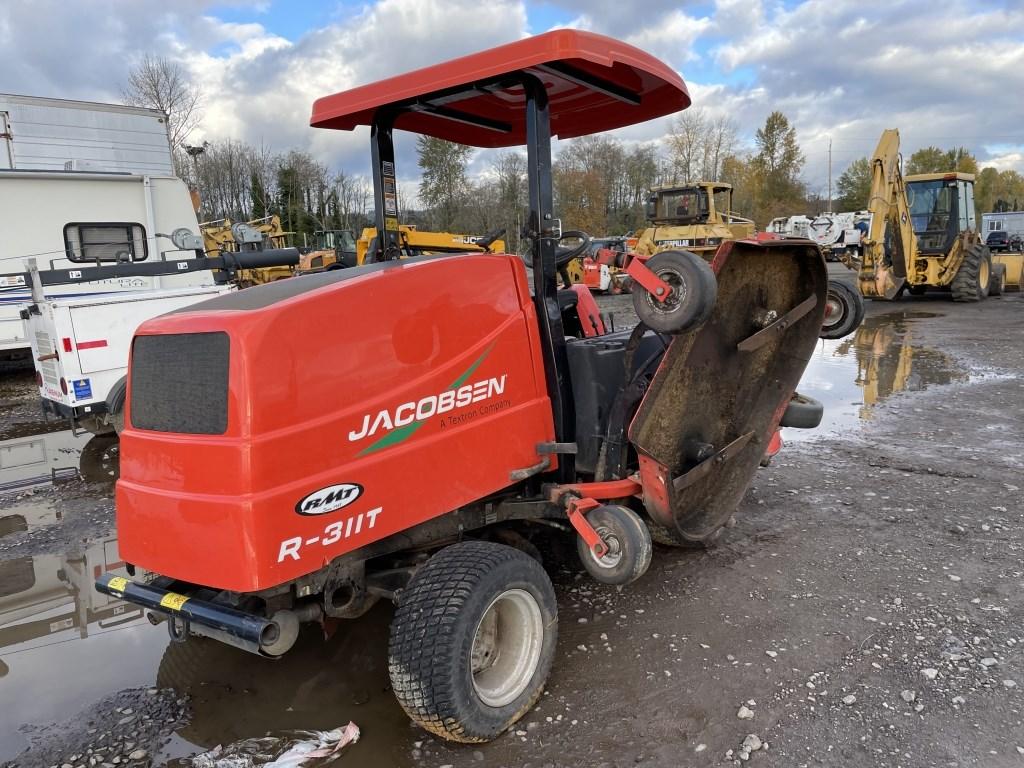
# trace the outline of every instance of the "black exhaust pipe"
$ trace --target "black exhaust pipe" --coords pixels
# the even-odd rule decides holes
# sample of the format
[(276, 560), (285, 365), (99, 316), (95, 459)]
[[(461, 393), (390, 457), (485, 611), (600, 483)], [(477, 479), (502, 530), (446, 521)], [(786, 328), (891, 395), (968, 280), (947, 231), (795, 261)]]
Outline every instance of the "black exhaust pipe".
[(141, 584), (121, 576), (104, 573), (96, 581), (96, 589), (100, 592), (146, 608), (169, 620), (169, 630), (173, 639), (184, 640), (190, 632), (206, 636), (258, 655), (271, 656), (265, 651), (279, 642), (281, 631), (277, 623), (264, 617), (240, 611), (229, 606), (212, 603), (149, 585)]

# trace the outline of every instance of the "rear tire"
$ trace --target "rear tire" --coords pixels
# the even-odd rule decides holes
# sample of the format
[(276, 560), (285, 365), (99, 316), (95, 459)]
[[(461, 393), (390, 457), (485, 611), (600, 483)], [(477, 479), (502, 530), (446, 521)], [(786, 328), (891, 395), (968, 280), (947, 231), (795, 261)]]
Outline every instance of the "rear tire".
[(581, 537), (577, 537), (577, 549), (582, 565), (594, 579), (602, 583), (613, 585), (626, 585), (640, 578), (650, 566), (652, 555), (651, 535), (647, 527), (637, 514), (626, 507), (618, 505), (603, 505), (593, 509), (586, 514), (586, 518), (610, 550), (604, 555), (598, 558)]
[(665, 251), (652, 256), (646, 263), (646, 267), (671, 286), (670, 297), (663, 302), (642, 287), (634, 287), (632, 291), (634, 310), (642, 322), (651, 329), (663, 333), (678, 333), (702, 325), (709, 317), (714, 307), (717, 296), (717, 280), (709, 264), (699, 256), (687, 251)]
[(549, 673), (555, 649), (557, 630), (557, 607), (551, 582), (541, 566), (531, 556), (510, 547), (488, 542), (473, 541), (454, 544), (440, 551), (418, 570), (401, 596), (392, 624), (389, 646), (389, 674), (396, 698), (411, 719), (425, 729), (447, 740), (467, 743), (491, 741), (527, 713), (540, 696)]
[(951, 291), (953, 300), (959, 302), (978, 302), (987, 296), (992, 273), (991, 257), (988, 248), (980, 244), (975, 244), (967, 248), (963, 261), (951, 283)]
[(1004, 293), (1006, 286), (1006, 264), (993, 264), (988, 294), (990, 296), (1000, 296)]
[(818, 337), (825, 339), (837, 339), (845, 337), (854, 331), (862, 322), (865, 312), (865, 307), (863, 299), (858, 292), (844, 282), (836, 280), (828, 280), (826, 316)]

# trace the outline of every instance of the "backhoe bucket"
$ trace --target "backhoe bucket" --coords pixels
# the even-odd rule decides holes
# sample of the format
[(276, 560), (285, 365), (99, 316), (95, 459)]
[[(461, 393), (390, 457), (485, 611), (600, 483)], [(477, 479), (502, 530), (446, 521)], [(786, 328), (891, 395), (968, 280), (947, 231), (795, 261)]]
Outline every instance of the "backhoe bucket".
[(677, 530), (684, 539), (699, 541), (709, 537), (731, 517), (749, 485), (817, 343), (824, 316), (828, 273), (819, 249), (807, 240), (737, 241), (724, 244), (711, 262), (718, 279), (718, 299), (710, 319), (698, 329), (674, 337), (630, 426), (629, 439), (638, 451), (645, 506), (654, 521)]

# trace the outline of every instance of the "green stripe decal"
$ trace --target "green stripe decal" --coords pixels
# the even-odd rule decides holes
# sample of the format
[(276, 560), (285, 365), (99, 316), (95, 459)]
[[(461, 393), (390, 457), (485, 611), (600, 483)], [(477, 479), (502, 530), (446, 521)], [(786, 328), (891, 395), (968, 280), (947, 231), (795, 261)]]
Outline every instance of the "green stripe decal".
[[(403, 442), (410, 437), (423, 425), (424, 421), (415, 421), (407, 425), (394, 429), (359, 452), (356, 457), (361, 457)], [(495, 341), (444, 391), (449, 391), (460, 387), (476, 371), (493, 349)]]

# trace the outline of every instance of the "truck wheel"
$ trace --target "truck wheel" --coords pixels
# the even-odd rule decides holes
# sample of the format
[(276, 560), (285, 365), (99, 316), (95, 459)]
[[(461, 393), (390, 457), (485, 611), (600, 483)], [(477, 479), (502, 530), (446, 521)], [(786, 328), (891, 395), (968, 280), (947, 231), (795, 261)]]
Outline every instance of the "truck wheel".
[(951, 283), (952, 297), (954, 301), (963, 302), (978, 302), (987, 296), (992, 273), (991, 257), (988, 249), (979, 243), (969, 247), (966, 252), (962, 263)]
[(697, 255), (686, 251), (665, 251), (652, 256), (646, 263), (647, 267), (672, 288), (670, 296), (663, 302), (642, 287), (634, 287), (632, 291), (634, 310), (642, 322), (653, 330), (664, 333), (678, 333), (703, 324), (709, 317), (714, 307), (717, 295), (717, 280), (708, 263)]
[(988, 293), (989, 296), (1001, 296), (1005, 290), (1006, 284), (1006, 264), (993, 264)]
[(864, 301), (860, 294), (844, 282), (836, 280), (829, 280), (826, 301), (826, 311), (819, 337), (825, 339), (837, 339), (845, 337), (854, 331), (862, 322), (865, 311)]
[(490, 741), (526, 714), (540, 696), (551, 667), (557, 636), (557, 606), (550, 578), (532, 557), (508, 546), (472, 540), (452, 545), (438, 552), (419, 569), (401, 594), (391, 628), (389, 647), (389, 674), (396, 698), (411, 719), (425, 729), (447, 740), (468, 743)]
[(617, 505), (603, 505), (593, 509), (586, 514), (586, 519), (608, 547), (608, 552), (599, 557), (592, 551), (581, 537), (577, 537), (577, 549), (583, 566), (594, 579), (605, 584), (624, 585), (637, 580), (645, 573), (651, 563), (652, 553), (651, 533), (638, 515), (626, 507)]
[(118, 479), (119, 473), (119, 440), (116, 434), (109, 433), (92, 436), (82, 449), (79, 468), (83, 479), (92, 483), (112, 483)]

